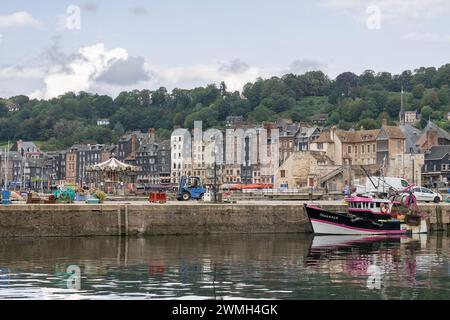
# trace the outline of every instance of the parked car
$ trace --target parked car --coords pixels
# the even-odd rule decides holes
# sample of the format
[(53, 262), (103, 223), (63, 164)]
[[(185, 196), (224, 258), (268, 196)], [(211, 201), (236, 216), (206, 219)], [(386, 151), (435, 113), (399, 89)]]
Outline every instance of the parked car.
[(412, 191), (417, 200), (418, 201), (431, 202), (438, 203), (442, 201), (443, 201), (443, 199), (442, 195), (431, 190), (427, 188), (426, 188), (418, 186), (412, 188)]

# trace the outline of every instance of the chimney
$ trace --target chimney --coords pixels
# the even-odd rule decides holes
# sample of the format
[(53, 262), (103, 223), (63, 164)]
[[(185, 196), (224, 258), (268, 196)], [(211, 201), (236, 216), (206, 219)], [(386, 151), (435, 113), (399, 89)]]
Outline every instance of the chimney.
[(156, 132), (155, 128), (150, 128), (148, 132), (149, 142), (151, 143), (155, 143), (156, 139)]
[(427, 140), (428, 148), (430, 148), (434, 146), (438, 146), (439, 145), (438, 140), (438, 132), (435, 130), (428, 130), (427, 133)]
[(333, 142), (335, 139), (335, 135), (337, 128), (336, 126), (332, 126), (330, 129), (330, 137)]

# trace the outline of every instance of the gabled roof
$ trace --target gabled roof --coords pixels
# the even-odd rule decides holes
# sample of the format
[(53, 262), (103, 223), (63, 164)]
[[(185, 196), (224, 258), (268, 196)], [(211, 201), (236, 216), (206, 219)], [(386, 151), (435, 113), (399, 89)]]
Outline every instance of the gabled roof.
[(301, 127), (298, 131), (296, 135), (298, 137), (304, 138), (308, 138), (312, 136), (318, 129), (318, 127)]
[(400, 125), (400, 128), (404, 135), (406, 139), (406, 152), (408, 152), (412, 151), (413, 153), (417, 153), (419, 152), (419, 148), (417, 147), (416, 143), (419, 138), (421, 134), (420, 130), (414, 127), (409, 124), (403, 124), (405, 125)]
[(423, 134), (427, 135), (426, 134), (426, 132), (430, 130), (434, 130), (437, 131), (438, 135), (438, 138), (443, 139), (449, 140), (450, 142), (450, 134), (445, 130), (441, 128), (435, 124), (431, 121), (430, 120), (425, 128), (424, 127)]
[(172, 136), (176, 136), (185, 135), (187, 133), (189, 133), (189, 130), (184, 128), (178, 128), (173, 131), (171, 136), (174, 137)]
[(331, 135), (329, 130), (324, 130), (320, 135), (318, 139), (313, 142), (318, 143), (333, 143), (332, 138), (331, 140)]
[(376, 130), (370, 130), (348, 131), (343, 131), (339, 130), (336, 132), (338, 136), (343, 143), (357, 143), (362, 142), (375, 141), (380, 131), (379, 129), (374, 129)]
[(405, 139), (405, 136), (399, 126), (391, 126), (383, 125), (382, 128), (387, 134), (390, 139)]
[(425, 154), (425, 160), (440, 160), (445, 157), (446, 154), (450, 153), (450, 145), (443, 145), (439, 146), (433, 146), (428, 153)]

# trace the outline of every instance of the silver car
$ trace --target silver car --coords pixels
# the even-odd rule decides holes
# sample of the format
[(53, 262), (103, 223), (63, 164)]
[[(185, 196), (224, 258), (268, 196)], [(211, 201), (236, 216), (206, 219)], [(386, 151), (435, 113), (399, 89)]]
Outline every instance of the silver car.
[(417, 186), (412, 188), (413, 193), (417, 200), (417, 201), (432, 202), (437, 203), (441, 202), (443, 198), (441, 194), (434, 192), (431, 190), (427, 188)]

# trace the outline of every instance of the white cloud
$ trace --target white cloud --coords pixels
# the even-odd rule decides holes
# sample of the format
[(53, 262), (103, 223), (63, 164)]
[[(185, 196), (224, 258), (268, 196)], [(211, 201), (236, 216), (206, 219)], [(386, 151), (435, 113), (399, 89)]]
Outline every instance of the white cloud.
[(9, 15), (0, 15), (0, 28), (23, 27), (37, 27), (41, 25), (41, 21), (35, 18), (29, 13), (24, 11), (19, 11), (21, 12), (16, 12)]
[[(156, 72), (158, 78), (158, 82), (162, 83), (169, 87), (184, 87), (190, 88), (196, 86), (200, 86), (223, 81), (226, 83), (229, 90), (241, 90), (245, 84), (258, 78), (270, 74), (268, 72), (256, 67), (247, 65), (239, 60), (233, 60), (229, 62), (219, 61), (208, 64), (202, 64), (189, 66), (175, 67), (152, 66), (152, 70)], [(239, 61), (239, 68), (236, 69), (237, 63)]]
[(115, 96), (121, 92), (136, 89), (149, 89), (153, 90), (163, 86), (170, 90), (174, 88), (184, 88), (188, 89), (224, 81), (230, 91), (241, 90), (246, 83), (255, 81), (259, 77), (266, 78), (276, 75), (281, 76), (294, 68), (298, 73), (326, 66), (322, 63), (312, 60), (296, 60), (289, 67), (275, 68), (270, 69), (253, 66), (239, 59), (234, 59), (226, 61), (218, 60), (202, 64), (182, 66), (167, 66), (151, 64), (143, 58), (129, 56), (127, 50), (120, 48), (108, 50), (103, 43), (79, 48), (75, 54), (66, 54), (60, 51), (59, 44), (59, 38), (55, 37), (53, 45), (30, 61), (20, 66), (6, 67), (0, 68), (0, 83), (7, 81), (15, 85), (9, 87), (8, 91), (0, 86), (0, 95), (11, 94), (27, 94), (32, 98), (53, 98), (70, 91), (74, 92), (85, 91)]
[(37, 67), (33, 68), (11, 67), (7, 67), (3, 68), (0, 68), (0, 79), (8, 79), (12, 78), (19, 79), (35, 79), (42, 78), (45, 74), (45, 70), (42, 68)]
[(415, 33), (409, 33), (404, 35), (403, 38), (408, 40), (412, 40), (425, 42), (444, 43), (450, 43), (450, 35), (446, 35), (431, 33), (419, 33), (413, 32)]
[(290, 64), (289, 69), (282, 73), (287, 73), (302, 74), (311, 71), (323, 71), (327, 68), (326, 64), (323, 63), (319, 61), (311, 59), (297, 59)]
[(45, 76), (44, 81), (45, 85), (44, 89), (33, 92), (32, 97), (41, 98), (51, 98), (65, 93), (69, 91), (79, 92), (80, 91), (89, 90), (95, 81), (103, 72), (107, 70), (110, 63), (117, 60), (128, 60), (128, 54), (126, 50), (119, 48), (107, 51), (102, 43), (96, 45), (80, 48), (77, 55), (65, 66), (60, 70), (57, 69)]
[(357, 19), (361, 21), (365, 20), (367, 17), (367, 8), (372, 5), (376, 5), (380, 8), (382, 21), (389, 23), (405, 23), (419, 21), (431, 20), (438, 17), (445, 16), (450, 13), (450, 1), (446, 0), (321, 0), (320, 5), (330, 9), (339, 9), (347, 11)]

